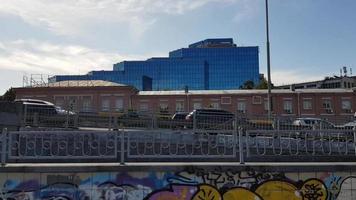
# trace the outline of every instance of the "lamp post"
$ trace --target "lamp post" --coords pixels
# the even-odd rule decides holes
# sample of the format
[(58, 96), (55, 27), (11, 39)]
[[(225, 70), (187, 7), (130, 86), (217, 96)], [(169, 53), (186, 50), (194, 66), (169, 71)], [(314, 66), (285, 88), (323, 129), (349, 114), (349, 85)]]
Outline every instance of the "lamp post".
[(270, 50), (269, 33), (269, 24), (268, 7), (268, 0), (265, 0), (266, 12), (266, 28), (267, 46), (267, 72), (268, 90), (268, 96), (267, 94), (268, 100), (268, 117), (271, 118), (272, 116), (272, 106), (271, 89), (271, 82), (270, 65)]

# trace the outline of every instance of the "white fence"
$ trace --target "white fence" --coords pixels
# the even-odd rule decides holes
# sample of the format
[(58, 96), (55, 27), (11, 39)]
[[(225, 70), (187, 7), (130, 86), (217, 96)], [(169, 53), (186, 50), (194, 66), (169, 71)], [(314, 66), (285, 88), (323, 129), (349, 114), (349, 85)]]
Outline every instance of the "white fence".
[(228, 162), (234, 163), (257, 162), (321, 162), (338, 161), (347, 162), (356, 161), (356, 130), (327, 130), (323, 131), (307, 130), (291, 130), (287, 131), (265, 130), (239, 130), (211, 130), (207, 131), (181, 130), (129, 130), (107, 131), (40, 131), (2, 132), (0, 139), (1, 160), (3, 164), (10, 163), (48, 163), (107, 162), (123, 164), (133, 162)]

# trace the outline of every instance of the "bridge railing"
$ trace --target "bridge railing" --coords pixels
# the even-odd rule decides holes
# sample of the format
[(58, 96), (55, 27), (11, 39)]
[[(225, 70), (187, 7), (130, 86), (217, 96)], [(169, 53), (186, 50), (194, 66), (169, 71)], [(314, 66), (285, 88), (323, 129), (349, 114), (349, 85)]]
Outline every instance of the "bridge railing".
[(232, 130), (202, 130), (198, 131), (190, 130), (132, 130), (128, 129), (115, 131), (26, 131), (10, 132), (4, 131), (0, 136), (0, 155), (2, 164), (13, 163), (107, 163), (156, 162), (166, 163), (173, 162), (229, 162), (233, 163), (258, 162), (351, 162), (356, 162), (356, 130), (298, 130), (279, 131), (273, 130), (245, 130), (240, 128)]

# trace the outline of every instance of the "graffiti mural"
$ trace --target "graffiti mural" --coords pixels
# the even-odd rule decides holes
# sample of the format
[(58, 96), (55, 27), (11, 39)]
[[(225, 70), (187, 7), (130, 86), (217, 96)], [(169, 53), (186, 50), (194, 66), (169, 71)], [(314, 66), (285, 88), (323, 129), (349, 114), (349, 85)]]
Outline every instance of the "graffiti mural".
[(220, 168), (188, 167), (183, 170), (174, 172), (170, 171), (138, 172), (111, 172), (59, 174), (43, 173), (0, 173), (0, 181), (1, 187), (0, 200), (142, 200), (237, 200), (241, 199), (247, 200), (343, 200), (356, 199), (356, 176), (351, 173), (322, 172), (314, 173), (289, 173), (256, 171), (248, 169), (243, 171), (232, 168)]

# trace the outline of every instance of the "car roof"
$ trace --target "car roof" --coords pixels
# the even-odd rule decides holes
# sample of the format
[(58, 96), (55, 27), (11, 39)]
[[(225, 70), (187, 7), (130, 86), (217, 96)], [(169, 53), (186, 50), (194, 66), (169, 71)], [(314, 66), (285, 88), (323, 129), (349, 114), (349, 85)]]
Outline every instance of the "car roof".
[(298, 118), (295, 120), (321, 120), (323, 119), (317, 118), (305, 117), (307, 118)]
[(15, 102), (23, 102), (25, 104), (29, 104), (44, 105), (55, 105), (52, 103), (47, 101), (36, 99), (16, 99)]

